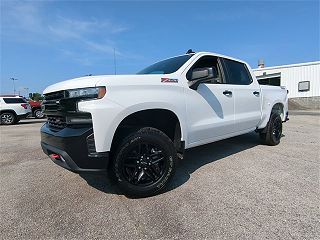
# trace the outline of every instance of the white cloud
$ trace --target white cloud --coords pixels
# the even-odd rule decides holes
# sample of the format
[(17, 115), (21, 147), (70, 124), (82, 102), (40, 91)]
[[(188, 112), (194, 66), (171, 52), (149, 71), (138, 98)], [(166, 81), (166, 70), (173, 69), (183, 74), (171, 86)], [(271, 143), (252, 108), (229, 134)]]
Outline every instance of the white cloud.
[[(36, 1), (26, 2), (11, 2), (5, 1), (2, 5), (1, 24), (2, 30), (1, 34), (3, 39), (10, 39), (10, 41), (25, 42), (32, 44), (49, 44), (53, 46), (57, 41), (66, 45), (64, 48), (73, 47), (75, 42), (82, 45), (81, 49), (99, 54), (114, 55), (114, 48), (118, 48), (113, 40), (118, 34), (128, 30), (126, 26), (114, 22), (109, 19), (99, 19), (94, 18), (78, 19), (55, 14), (50, 11), (50, 2), (40, 2)], [(125, 56), (119, 51), (115, 51), (118, 56)], [(89, 60), (84, 62), (88, 66)]]
[(127, 28), (117, 24), (113, 23), (109, 20), (103, 20), (99, 21), (95, 19), (83, 20), (67, 18), (67, 17), (58, 16), (56, 21), (52, 23), (48, 26), (49, 31), (59, 37), (64, 38), (85, 38), (85, 35), (91, 34), (96, 35), (101, 35), (107, 37), (117, 33), (120, 33), (127, 30)]

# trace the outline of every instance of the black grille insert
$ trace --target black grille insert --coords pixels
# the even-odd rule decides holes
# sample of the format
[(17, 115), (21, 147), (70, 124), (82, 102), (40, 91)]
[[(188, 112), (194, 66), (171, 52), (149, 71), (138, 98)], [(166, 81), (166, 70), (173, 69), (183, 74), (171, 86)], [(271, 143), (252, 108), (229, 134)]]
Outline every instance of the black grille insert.
[(47, 118), (47, 122), (49, 126), (49, 127), (54, 128), (62, 129), (66, 127), (67, 126), (66, 119), (65, 117), (61, 116), (48, 116)]
[(43, 106), (43, 110), (45, 114), (50, 115), (50, 114), (55, 115), (55, 112), (76, 112), (77, 110), (77, 102), (80, 100), (77, 98), (69, 98), (69, 95), (68, 90), (62, 90), (64, 91), (60, 91), (44, 94), (44, 100), (42, 104)]
[(63, 91), (59, 91), (46, 94), (44, 94), (45, 98), (45, 100), (49, 100), (47, 101), (54, 100), (59, 100), (66, 97), (66, 92), (64, 89)]

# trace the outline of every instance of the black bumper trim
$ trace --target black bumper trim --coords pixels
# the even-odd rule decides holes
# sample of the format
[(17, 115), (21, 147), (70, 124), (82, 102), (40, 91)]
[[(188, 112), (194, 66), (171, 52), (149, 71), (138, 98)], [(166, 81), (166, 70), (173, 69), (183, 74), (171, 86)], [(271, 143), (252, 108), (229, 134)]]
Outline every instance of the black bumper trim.
[[(49, 145), (45, 143), (41, 142), (41, 146), (42, 148), (44, 153), (49, 156), (52, 161), (58, 165), (71, 171), (76, 172), (97, 172), (106, 171), (106, 169), (87, 169), (78, 167), (77, 165), (68, 154), (64, 151), (55, 147)], [(60, 160), (56, 159), (51, 157), (50, 156), (51, 153), (55, 153), (58, 154), (63, 158)], [(106, 157), (109, 155), (106, 153), (100, 155)]]
[[(109, 160), (109, 151), (105, 152), (97, 152), (89, 151), (89, 147), (87, 141), (87, 137), (93, 133), (92, 126), (89, 125), (85, 127), (75, 128), (71, 128), (67, 127), (58, 131), (52, 130), (46, 122), (41, 129), (41, 145), (44, 153), (50, 157), (52, 161), (60, 166), (65, 168), (74, 172), (80, 172), (87, 171), (89, 172), (104, 171), (107, 169)], [(54, 154), (58, 154), (61, 157), (54, 157), (53, 153)]]

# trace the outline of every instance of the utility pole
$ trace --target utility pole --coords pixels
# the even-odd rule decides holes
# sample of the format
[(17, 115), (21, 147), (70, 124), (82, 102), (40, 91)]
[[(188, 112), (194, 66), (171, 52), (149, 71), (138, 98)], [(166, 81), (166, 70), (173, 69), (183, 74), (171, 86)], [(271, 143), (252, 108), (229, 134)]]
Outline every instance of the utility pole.
[(116, 69), (116, 52), (114, 47), (114, 70), (115, 76), (117, 74)]
[(26, 96), (24, 97), (29, 98), (29, 89), (30, 88), (26, 87), (24, 89), (26, 92)]
[(13, 95), (15, 95), (16, 90), (15, 89), (15, 82), (14, 81), (17, 81), (19, 79), (15, 78), (11, 77), (13, 78), (9, 78), (13, 81)]

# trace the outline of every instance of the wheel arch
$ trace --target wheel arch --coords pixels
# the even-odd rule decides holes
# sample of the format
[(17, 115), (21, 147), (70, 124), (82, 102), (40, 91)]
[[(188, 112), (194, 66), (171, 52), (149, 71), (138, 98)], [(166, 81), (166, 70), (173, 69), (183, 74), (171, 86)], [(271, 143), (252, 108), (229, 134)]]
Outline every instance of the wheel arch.
[[(285, 117), (284, 107), (283, 103), (279, 102), (278, 102), (274, 104), (271, 109), (270, 115), (273, 113), (278, 113), (283, 121)], [(270, 118), (270, 116), (268, 117)]]
[(12, 113), (16, 116), (14, 117), (17, 117), (17, 115), (15, 111), (11, 109), (3, 109), (5, 110), (0, 110), (0, 114), (5, 113), (9, 113), (7, 112)]
[(181, 117), (177, 114), (172, 109), (160, 107), (161, 108), (153, 108), (135, 109), (130, 111), (126, 111), (126, 114), (122, 115), (121, 119), (116, 126), (113, 132), (110, 151), (113, 152), (121, 140), (121, 139), (135, 130), (144, 127), (153, 127), (158, 129), (166, 134), (173, 142), (177, 150), (178, 151), (184, 149), (185, 134), (183, 122), (181, 121)]
[(262, 129), (266, 127), (270, 118), (271, 114), (276, 112), (277, 113), (279, 114), (282, 120), (283, 121), (284, 121), (286, 116), (284, 104), (281, 101), (277, 100), (272, 104), (268, 104), (268, 108), (266, 108), (262, 110), (264, 113), (262, 117), (262, 119), (258, 127), (258, 129)]

